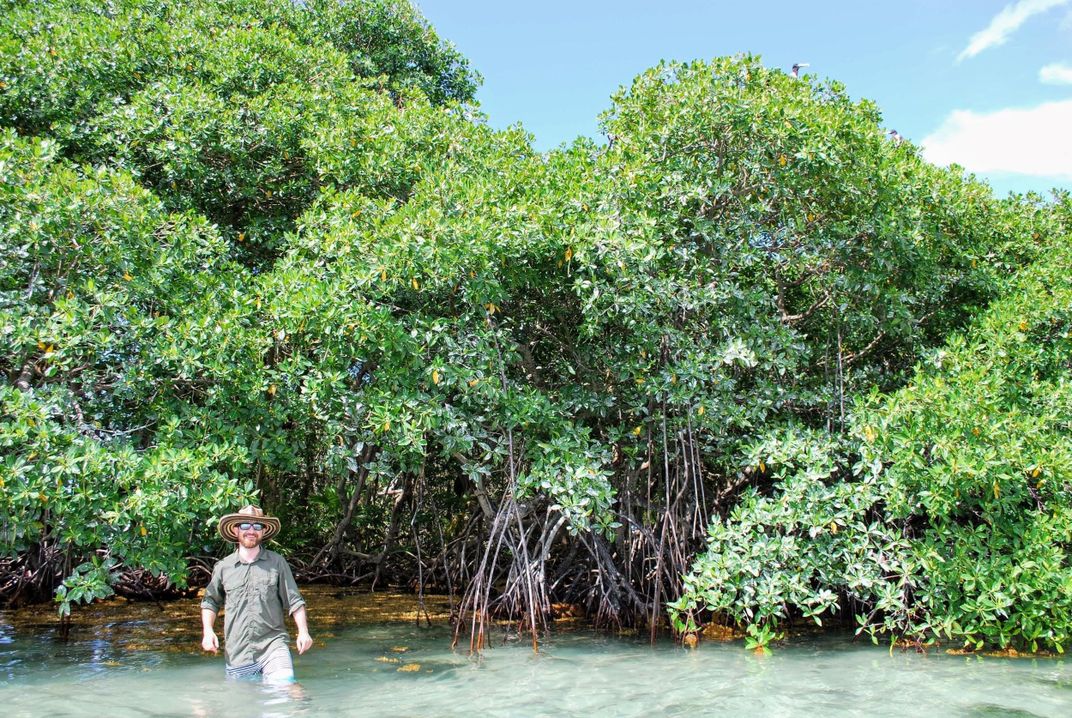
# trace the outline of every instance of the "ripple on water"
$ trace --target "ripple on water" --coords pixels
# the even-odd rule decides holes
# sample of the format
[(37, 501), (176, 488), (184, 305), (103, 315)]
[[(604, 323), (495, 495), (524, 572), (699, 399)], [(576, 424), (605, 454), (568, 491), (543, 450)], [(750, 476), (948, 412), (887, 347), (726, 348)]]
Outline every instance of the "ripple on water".
[(987, 704), (981, 704), (968, 707), (963, 715), (973, 718), (988, 718), (992, 717), (1009, 718), (1045, 718), (1039, 714), (1027, 710), (1012, 708), (1003, 705)]
[(310, 616), (317, 645), (311, 653), (294, 659), (301, 686), (284, 689), (223, 681), (223, 660), (199, 651), (199, 612), (195, 599), (158, 606), (94, 607), (93, 620), (72, 627), (69, 642), (59, 641), (56, 623), (48, 616), (30, 613), (27, 621), (0, 615), (0, 652), (0, 714), (6, 718), (26, 716), (227, 716), (362, 716), (582, 716), (784, 716), (1023, 715), (1067, 718), (1072, 712), (1072, 666), (1061, 660), (1029, 660), (889, 652), (886, 648), (855, 644), (840, 636), (799, 637), (764, 658), (743, 650), (741, 643), (705, 642), (694, 652), (665, 641), (653, 647), (638, 637), (614, 637), (582, 630), (558, 631), (544, 641), (537, 656), (525, 641), (504, 641), (496, 631), (492, 648), (478, 661), (450, 650), (451, 633), (440, 611), (433, 627), (417, 627), (408, 613), (406, 621), (390, 620), (390, 597), (377, 596), (369, 606), (361, 595), (309, 591)]

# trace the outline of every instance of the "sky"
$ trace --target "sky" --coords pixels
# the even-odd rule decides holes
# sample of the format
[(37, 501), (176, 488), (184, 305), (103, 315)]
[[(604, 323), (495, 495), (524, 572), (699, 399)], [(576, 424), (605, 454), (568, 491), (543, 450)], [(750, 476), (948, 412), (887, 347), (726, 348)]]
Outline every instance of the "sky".
[(883, 114), (884, 125), (920, 146), (926, 158), (939, 165), (957, 164), (989, 182), (998, 195), (1057, 187), (1072, 189), (1072, 0), (910, 0), (892, 1), (676, 0), (649, 1), (561, 0), (413, 0), (440, 36), (452, 43), (484, 78), (476, 97), (493, 128), (520, 124), (533, 135), (535, 148), (546, 151), (581, 136), (600, 138), (598, 116), (610, 107), (610, 95), (660, 60), (690, 61), (740, 53), (758, 54), (766, 66), (788, 70), (794, 62), (809, 63), (806, 73), (843, 82), (851, 96), (875, 101)]

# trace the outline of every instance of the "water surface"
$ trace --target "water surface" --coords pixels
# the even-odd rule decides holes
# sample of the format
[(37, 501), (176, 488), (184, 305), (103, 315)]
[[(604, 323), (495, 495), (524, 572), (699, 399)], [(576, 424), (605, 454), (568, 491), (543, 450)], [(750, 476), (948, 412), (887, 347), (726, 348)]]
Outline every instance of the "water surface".
[(530, 644), (497, 629), (495, 645), (478, 661), (451, 650), (444, 601), (429, 601), (430, 626), (416, 624), (412, 597), (379, 594), (371, 597), (321, 589), (307, 592), (315, 649), (295, 660), (299, 689), (273, 689), (256, 683), (224, 681), (222, 658), (200, 653), (197, 600), (152, 604), (102, 604), (83, 611), (66, 641), (59, 640), (51, 611), (0, 612), (0, 716), (120, 716), (467, 716), (762, 716), (1072, 716), (1072, 664), (1062, 659), (967, 657), (936, 651), (920, 654), (853, 642), (846, 636), (805, 636), (794, 638), (764, 657), (744, 650), (740, 643), (703, 642), (697, 651), (681, 648), (668, 640), (653, 646), (637, 636), (610, 636), (572, 626), (558, 626), (534, 655)]

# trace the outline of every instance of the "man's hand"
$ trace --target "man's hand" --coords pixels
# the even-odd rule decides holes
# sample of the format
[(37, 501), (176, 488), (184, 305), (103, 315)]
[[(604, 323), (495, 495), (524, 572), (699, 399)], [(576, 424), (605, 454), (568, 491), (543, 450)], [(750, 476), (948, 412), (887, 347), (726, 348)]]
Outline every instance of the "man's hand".
[(308, 631), (306, 609), (303, 604), (296, 609), (291, 614), (298, 630), (296, 645), (299, 655), (302, 654), (312, 647), (313, 641)]
[(217, 615), (215, 610), (208, 608), (202, 607), (201, 611), (202, 625), (203, 630), (202, 649), (215, 654), (219, 648), (219, 641), (215, 633), (213, 628)]

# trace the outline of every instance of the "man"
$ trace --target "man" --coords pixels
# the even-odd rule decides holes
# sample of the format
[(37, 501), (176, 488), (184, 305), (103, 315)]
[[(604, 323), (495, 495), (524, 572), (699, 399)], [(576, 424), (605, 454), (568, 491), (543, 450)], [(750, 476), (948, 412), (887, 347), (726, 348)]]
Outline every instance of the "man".
[(262, 542), (275, 536), (280, 530), (280, 519), (266, 515), (258, 506), (247, 506), (236, 513), (221, 517), (217, 530), (225, 540), (239, 543), (237, 550), (216, 564), (201, 604), (203, 632), (202, 648), (215, 654), (219, 648), (219, 642), (213, 626), (222, 604), (225, 609), (224, 632), (227, 676), (231, 679), (261, 675), (265, 682), (285, 683), (294, 681), (293, 663), (287, 643), (288, 637), (284, 623), (286, 615), (292, 615), (298, 630), (296, 648), (301, 655), (313, 645), (308, 631), (305, 602), (299, 592), (290, 567), (280, 555), (261, 546)]

